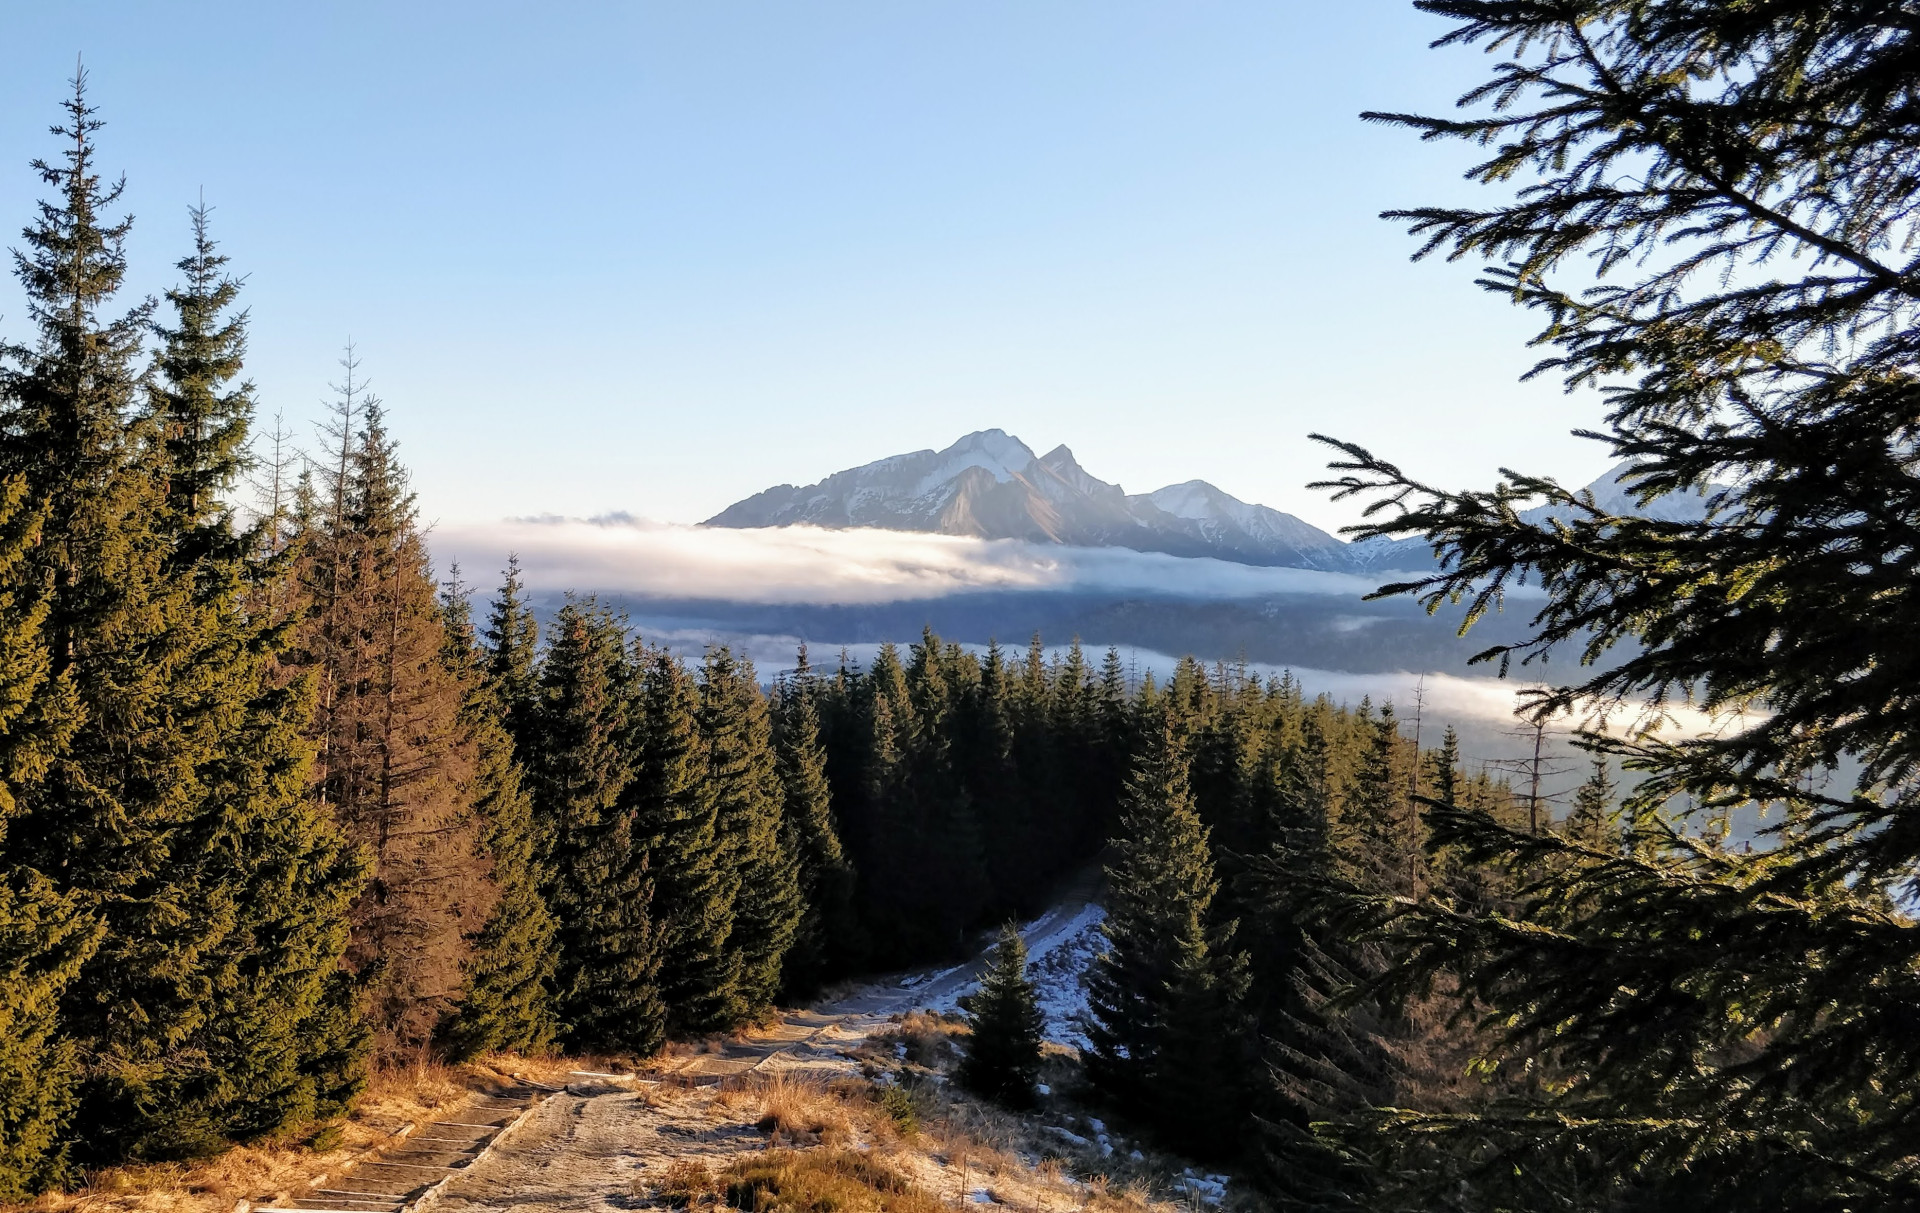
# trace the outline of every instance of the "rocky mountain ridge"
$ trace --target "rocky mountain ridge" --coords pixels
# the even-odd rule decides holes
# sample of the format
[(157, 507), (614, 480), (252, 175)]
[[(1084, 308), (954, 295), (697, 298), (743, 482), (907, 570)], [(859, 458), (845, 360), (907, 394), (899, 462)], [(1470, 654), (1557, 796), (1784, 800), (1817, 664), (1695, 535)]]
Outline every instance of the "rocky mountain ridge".
[[(948, 448), (897, 455), (836, 473), (811, 486), (778, 485), (734, 504), (704, 523), (713, 527), (748, 528), (812, 525), (831, 528), (869, 527), (1087, 547), (1115, 547), (1187, 557), (1208, 557), (1249, 565), (1364, 573), (1430, 567), (1433, 556), (1422, 539), (1349, 543), (1293, 515), (1238, 499), (1202, 479), (1133, 495), (1088, 473), (1064, 444), (1038, 457), (1023, 441), (996, 428), (966, 435)], [(1628, 466), (1622, 463), (1588, 486), (1602, 506), (1625, 513), (1636, 509), (1617, 481)], [(1675, 497), (1654, 504), (1653, 517), (1699, 517), (1699, 501)], [(1525, 515), (1537, 522), (1550, 511), (1541, 506)]]
[(1200, 479), (1133, 496), (1087, 473), (1064, 444), (1040, 457), (1016, 437), (994, 428), (967, 435), (943, 451), (925, 450), (887, 458), (836, 473), (815, 485), (779, 485), (732, 505), (704, 525), (740, 528), (809, 524), (826, 527), (872, 527), (1090, 547), (1118, 547), (1190, 557), (1212, 557), (1245, 564), (1345, 571), (1355, 567), (1348, 544), (1292, 515), (1239, 500)]

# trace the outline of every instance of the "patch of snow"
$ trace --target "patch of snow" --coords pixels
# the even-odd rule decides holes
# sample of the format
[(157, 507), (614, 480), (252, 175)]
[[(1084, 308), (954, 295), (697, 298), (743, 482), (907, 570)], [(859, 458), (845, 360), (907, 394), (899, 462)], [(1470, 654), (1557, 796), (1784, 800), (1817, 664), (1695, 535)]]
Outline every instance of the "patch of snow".
[(1129, 1156), (1131, 1160), (1136, 1162), (1144, 1160), (1144, 1155), (1139, 1149), (1135, 1149), (1130, 1152)]
[(1046, 1126), (1046, 1130), (1074, 1144), (1083, 1146), (1091, 1144), (1088, 1139), (1062, 1127), (1056, 1126)]
[(1080, 1025), (1089, 1008), (1084, 980), (1094, 957), (1107, 947), (1101, 927), (1106, 915), (1100, 906), (1088, 905), (1047, 939), (1037, 942), (1045, 946), (1030, 950), (1029, 977), (1034, 982), (1039, 1006), (1046, 1020), (1046, 1035), (1049, 1040), (1083, 1050), (1090, 1045)]
[(1051, 1087), (1046, 1083), (1036, 1084), (1036, 1089), (1039, 1094), (1043, 1096), (1051, 1095)]
[[(1078, 1023), (1088, 1009), (1083, 979), (1093, 957), (1105, 948), (1105, 938), (1100, 929), (1106, 915), (1103, 908), (1088, 903), (1064, 921), (1049, 924), (1050, 915), (1044, 915), (1021, 929), (1028, 948), (1028, 975), (1035, 985), (1038, 1004), (1045, 1018), (1045, 1038), (1083, 1050), (1089, 1045)], [(978, 989), (978, 982), (969, 982), (928, 1003), (929, 1010), (956, 1011), (960, 1000)], [(927, 979), (935, 982), (956, 971), (957, 967)]]
[(1034, 463), (1034, 454), (1024, 443), (1000, 430), (992, 429), (967, 435), (941, 453), (938, 463), (920, 479), (910, 493), (917, 497), (949, 482), (967, 468), (978, 467), (985, 469), (1000, 483), (1011, 481), (1016, 473), (1024, 472)]
[(969, 1195), (970, 1202), (978, 1204), (995, 1204), (999, 1203), (988, 1189), (982, 1188), (976, 1188)]
[(1211, 1175), (1204, 1177), (1195, 1177), (1190, 1174), (1179, 1184), (1195, 1202), (1216, 1206), (1221, 1205), (1225, 1199), (1227, 1186), (1230, 1176)]
[(1193, 480), (1179, 484), (1167, 486), (1144, 495), (1156, 506), (1175, 517), (1193, 521), (1216, 520), (1228, 512), (1224, 507), (1230, 502), (1235, 505), (1245, 506), (1206, 481)]
[(1103, 1133), (1107, 1130), (1104, 1122), (1096, 1118), (1088, 1118), (1088, 1123), (1091, 1129), (1096, 1133)]

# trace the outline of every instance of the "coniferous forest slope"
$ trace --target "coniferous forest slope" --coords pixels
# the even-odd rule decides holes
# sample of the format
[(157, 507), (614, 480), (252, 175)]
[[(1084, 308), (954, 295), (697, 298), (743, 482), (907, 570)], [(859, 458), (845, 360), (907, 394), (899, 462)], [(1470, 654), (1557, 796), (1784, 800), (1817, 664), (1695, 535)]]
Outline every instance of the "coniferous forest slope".
[[(350, 1107), (378, 1063), (569, 1049), (640, 1058), (671, 1036), (729, 1030), (843, 975), (956, 957), (984, 930), (1043, 906), (1050, 882), (1093, 859), (1106, 871), (1105, 944), (1089, 970), (1081, 1092), (1137, 1132), (1245, 1170), (1275, 1207), (1326, 1210), (1822, 1210), (1920, 1208), (1916, 750), (1920, 257), (1912, 249), (1920, 80), (1912, 3), (1419, 0), (1457, 25), (1449, 40), (1500, 51), (1456, 117), (1368, 117), (1485, 148), (1485, 206), (1395, 211), (1431, 252), (1481, 261), (1487, 286), (1542, 316), (1543, 370), (1609, 392), (1603, 443), (1630, 465), (1636, 509), (1513, 472), (1488, 492), (1421, 485), (1360, 444), (1334, 440), (1334, 493), (1375, 503), (1373, 538), (1430, 544), (1440, 561), (1390, 592), (1480, 615), (1524, 578), (1540, 597), (1498, 656), (1585, 655), (1532, 704), (1543, 720), (1607, 701), (1759, 708), (1716, 731), (1591, 733), (1592, 773), (1564, 817), (1520, 789), (1462, 770), (1453, 731), (1389, 705), (1308, 699), (1295, 682), (1187, 660), (1166, 680), (1133, 679), (1115, 651), (963, 649), (928, 631), (860, 666), (799, 660), (771, 689), (725, 646), (688, 662), (585, 596), (536, 622), (515, 564), (477, 608), (457, 576), (437, 582), (398, 450), (349, 350), (324, 446), (300, 457), (255, 437), (239, 285), (200, 209), (183, 228), (176, 287), (152, 303), (122, 297), (127, 231), (78, 79), (14, 267), (30, 307), (0, 358), (0, 1200), (71, 1185), (100, 1164), (202, 1157), (238, 1141), (299, 1141)], [(1015, 939), (998, 951), (965, 1080), (1014, 1105), (1031, 1093), (1034, 1011)], [(1736, 845), (1727, 823), (1761, 811), (1769, 832)]]

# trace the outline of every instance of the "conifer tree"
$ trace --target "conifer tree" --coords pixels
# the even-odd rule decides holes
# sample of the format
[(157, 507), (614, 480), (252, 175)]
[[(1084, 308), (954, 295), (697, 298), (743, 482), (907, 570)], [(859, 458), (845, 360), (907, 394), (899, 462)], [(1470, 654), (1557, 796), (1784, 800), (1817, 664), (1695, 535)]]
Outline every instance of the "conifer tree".
[(482, 927), (496, 897), (477, 843), (482, 828), (471, 803), (477, 756), (474, 738), (462, 721), (464, 690), (444, 659), (447, 639), (411, 494), (377, 400), (363, 396), (350, 351), (347, 381), (337, 408), (339, 448), (327, 488), (327, 512), (302, 554), (313, 603), (301, 646), (323, 685), (313, 728), (321, 746), (315, 772), (315, 791), (353, 840), (370, 851), (375, 865), (368, 885), (354, 906), (349, 962), (366, 982), (366, 1004), (382, 1048), (396, 1052), (423, 1048), (459, 999), (472, 936)]
[(331, 1109), (352, 1080), (331, 1065), (332, 1047), (314, 1035), (340, 950), (340, 914), (357, 881), (357, 868), (332, 831), (296, 803), (306, 764), (303, 695), (272, 676), (279, 637), (245, 608), (260, 575), (220, 496), (232, 487), (252, 406), (247, 386), (234, 386), (244, 349), (244, 323), (227, 314), (235, 290), (197, 212), (194, 253), (181, 263), (187, 281), (169, 295), (177, 323), (159, 329), (161, 358), (143, 396), (135, 367), (151, 305), (111, 322), (100, 316), (122, 282), (127, 222), (108, 225), (103, 214), (121, 191), (100, 181), (91, 137), (99, 126), (78, 76), (62, 133), (71, 143), (62, 165), (35, 164), (61, 199), (44, 205), (15, 263), (41, 336), (34, 348), (10, 347), (0, 473), (21, 475), (46, 514), (22, 579), (51, 587), (41, 633), (56, 685), (70, 688), (78, 709), (73, 729), (19, 804), (7, 849), (97, 910), (107, 929), (63, 1001), (63, 1030), (77, 1041), (86, 1067), (75, 1135), (90, 1162), (194, 1154)]
[[(311, 702), (304, 681), (285, 679), (279, 666), (292, 636), (284, 613), (258, 609), (283, 594), (289, 566), (261, 533), (279, 520), (269, 517), (247, 530), (237, 525), (230, 508), (254, 411), (251, 385), (242, 380), (246, 315), (231, 312), (239, 288), (210, 236), (207, 208), (192, 211), (193, 252), (178, 264), (184, 282), (166, 295), (176, 322), (155, 327), (162, 343), (148, 402), (167, 492), (160, 530), (170, 543), (164, 574), (186, 595), (174, 636), (192, 636), (196, 645), (177, 680), (190, 688), (175, 710), (173, 736), (197, 774), (200, 802), (177, 836), (176, 854), (191, 864), (203, 907), (231, 906), (223, 935), (200, 965), (198, 1017), (176, 1003), (165, 1059), (109, 1113), (130, 1153), (147, 1156), (200, 1152), (340, 1111), (359, 1085), (357, 1064), (339, 1065), (338, 1053), (360, 1047), (357, 1026), (336, 1037), (321, 1027), (337, 1021), (348, 992), (337, 971), (347, 940), (347, 914), (366, 871), (329, 816), (307, 796)], [(136, 1135), (129, 1106), (154, 1109)]]
[(1033, 790), (1018, 764), (1015, 692), (1002, 649), (991, 641), (978, 673), (959, 707), (956, 740), (960, 774), (978, 811), (987, 881), (991, 891), (989, 910), (1003, 914), (1029, 914), (1037, 909), (1033, 903), (1042, 896), (1049, 862), (1058, 862), (1059, 853), (1048, 854), (1037, 835), (1038, 816), (1034, 811)]
[(657, 893), (645, 836), (641, 833), (632, 799), (637, 757), (633, 754), (637, 689), (621, 622), (593, 601), (569, 599), (555, 616), (532, 715), (529, 773), (538, 831), (537, 860), (547, 877), (546, 899), (557, 922), (556, 1002), (566, 1040), (573, 1048), (623, 1050), (645, 1056), (659, 1047), (666, 1031), (666, 1007), (659, 987), (663, 935), (653, 916)]
[(82, 72), (55, 133), (69, 142), (62, 163), (35, 160), (33, 168), (58, 197), (42, 204), (14, 261), (38, 340), (6, 349), (5, 426), (0, 428), (0, 475), (25, 482), (14, 504), (42, 514), (40, 533), (13, 574), (22, 587), (48, 586), (39, 633), (49, 677), (73, 696), (71, 726), (33, 780), (17, 783), (7, 842), (11, 865), (52, 875), (68, 905), (101, 917), (100, 945), (65, 992), (61, 1028), (85, 1059), (83, 1123), (98, 1123), (94, 1112), (140, 1055), (164, 1050), (167, 1028), (146, 1020), (141, 1003), (172, 1001), (168, 975), (192, 976), (220, 930), (167, 872), (177, 822), (192, 811), (165, 743), (149, 725), (168, 694), (175, 652), (153, 630), (154, 616), (173, 604), (154, 604), (164, 553), (158, 522), (162, 502), (152, 430), (139, 411), (137, 367), (152, 302), (110, 321), (103, 314), (123, 283), (129, 219), (110, 224), (105, 212), (116, 203), (125, 184), (102, 182), (93, 136), (103, 124), (86, 101)]
[(459, 1059), (497, 1050), (533, 1054), (546, 1050), (557, 1032), (552, 1002), (556, 925), (540, 892), (546, 878), (534, 860), (535, 842), (531, 802), (504, 718), (498, 684), (489, 678), (472, 623), (470, 605), (456, 569), (442, 596), (447, 663), (465, 690), (460, 723), (474, 740), (476, 763), (469, 794), (481, 824), (477, 841), (498, 898), (473, 943), (463, 972), (463, 993), (457, 1013), (439, 1032), (450, 1055)]
[(1087, 1077), (1096, 1092), (1130, 1114), (1155, 1126), (1172, 1144), (1212, 1158), (1234, 1150), (1245, 1107), (1238, 1097), (1244, 1039), (1238, 1006), (1245, 989), (1245, 959), (1233, 949), (1234, 924), (1214, 922), (1210, 913), (1217, 889), (1207, 831), (1194, 808), (1188, 785), (1188, 757), (1171, 715), (1149, 735), (1127, 783), (1118, 836), (1110, 844), (1114, 857), (1107, 867), (1109, 906), (1103, 929), (1107, 944), (1088, 974)]
[(74, 1042), (59, 1030), (59, 998), (97, 944), (102, 927), (74, 894), (61, 892), (45, 875), (24, 863), (8, 848), (8, 827), (23, 805), (14, 788), (42, 778), (50, 757), (76, 723), (77, 700), (69, 684), (48, 682), (49, 656), (37, 633), (47, 611), (44, 596), (20, 571), (38, 535), (40, 511), (28, 503), (24, 478), (16, 477), (0, 487), (0, 1200), (18, 1201), (67, 1179), (68, 1127), (73, 1111), (77, 1065)]
[(1622, 834), (1615, 810), (1617, 788), (1612, 777), (1610, 760), (1602, 753), (1592, 757), (1589, 777), (1576, 790), (1571, 810), (1563, 826), (1565, 836), (1599, 852), (1613, 852), (1618, 850), (1622, 841)]
[[(1471, 624), (1521, 580), (1542, 592), (1524, 638), (1486, 651), (1504, 665), (1561, 649), (1580, 656), (1579, 673), (1530, 700), (1535, 720), (1588, 703), (1688, 701), (1704, 709), (1760, 708), (1708, 734), (1586, 738), (1638, 773), (1624, 854), (1593, 860), (1558, 832), (1529, 833), (1472, 808), (1431, 809), (1436, 844), (1543, 875), (1517, 906), (1434, 906), (1399, 917), (1409, 984), (1451, 973), (1502, 1029), (1484, 1056), (1516, 1072), (1551, 1064), (1566, 1081), (1476, 1116), (1395, 1117), (1353, 1141), (1399, 1183), (1380, 1208), (1479, 1207), (1892, 1208), (1920, 1203), (1919, 1108), (1898, 1095), (1920, 1081), (1920, 1041), (1910, 1029), (1916, 939), (1908, 910), (1916, 867), (1914, 687), (1915, 400), (1911, 166), (1920, 142), (1906, 115), (1914, 81), (1912, 16), (1903, 5), (1640, 3), (1426, 0), (1418, 6), (1456, 22), (1442, 44), (1478, 44), (1504, 52), (1456, 117), (1372, 116), (1495, 150), (1470, 174), (1499, 190), (1493, 203), (1399, 211), (1430, 251), (1486, 262), (1485, 285), (1542, 315), (1543, 371), (1607, 390), (1605, 441), (1637, 509), (1620, 510), (1542, 477), (1510, 474), (1488, 492), (1456, 492), (1424, 485), (1358, 446), (1344, 446), (1337, 491), (1374, 495), (1373, 534), (1424, 537), (1442, 557), (1433, 575), (1383, 589), (1466, 603)], [(1752, 852), (1723, 845), (1724, 814), (1737, 808), (1780, 823)]]
[(956, 1079), (971, 1091), (1016, 1109), (1031, 1107), (1041, 1064), (1041, 1042), (1045, 1024), (1032, 982), (1026, 977), (1027, 951), (1016, 924), (1004, 925), (978, 992), (971, 996), (966, 1007), (971, 1033)]
[(717, 1015), (729, 1027), (767, 1012), (780, 988), (783, 965), (804, 909), (796, 863), (783, 828), (782, 790), (772, 743), (770, 715), (750, 662), (736, 657), (726, 645), (709, 648), (702, 665), (700, 720), (720, 853), (730, 857), (731, 921), (723, 952), (729, 983)]
[(901, 905), (907, 893), (903, 892), (906, 832), (902, 821), (907, 785), (913, 711), (908, 696), (905, 672), (894, 645), (884, 642), (860, 685), (859, 723), (862, 734), (859, 809), (851, 835), (861, 879), (859, 889), (862, 917), (873, 931), (877, 963), (892, 964), (914, 954), (912, 941), (902, 939)]
[(803, 644), (793, 676), (784, 683), (777, 698), (774, 719), (774, 746), (784, 805), (784, 831), (797, 862), (804, 909), (784, 971), (784, 983), (789, 991), (808, 994), (826, 981), (852, 972), (861, 955), (861, 928), (854, 913), (855, 873), (842, 845), (834, 819), (817, 703), (820, 691)]
[(500, 588), (491, 605), (484, 637), (485, 671), (499, 704), (503, 724), (522, 751), (528, 750), (532, 737), (532, 722), (538, 691), (538, 624), (527, 601), (517, 555), (510, 555)]
[(647, 854), (655, 887), (656, 922), (660, 933), (660, 984), (671, 1030), (688, 1032), (720, 1030), (733, 1026), (731, 1000), (738, 982), (738, 960), (725, 951), (733, 923), (737, 876), (730, 866), (736, 857), (730, 841), (720, 836), (700, 716), (700, 689), (693, 676), (669, 652), (658, 650), (642, 654), (636, 776), (630, 788), (636, 842)]
[(959, 773), (954, 747), (957, 711), (962, 691), (957, 651), (949, 652), (927, 628), (904, 673), (908, 699), (906, 749), (900, 770), (905, 782), (896, 801), (896, 823), (904, 868), (894, 879), (895, 903), (905, 917), (900, 927), (919, 937), (913, 946), (926, 948), (927, 955), (952, 955), (961, 951), (965, 929), (977, 922), (986, 904), (988, 888), (975, 809)]
[(1407, 793), (1400, 733), (1392, 705), (1387, 703), (1373, 721), (1352, 794), (1346, 801), (1341, 833), (1341, 854), (1354, 880), (1375, 890), (1405, 893), (1412, 891), (1411, 863), (1419, 848), (1412, 835), (1418, 826)]
[(1432, 776), (1431, 783), (1435, 790), (1433, 798), (1445, 804), (1454, 804), (1458, 802), (1460, 791), (1460, 761), (1458, 737), (1453, 725), (1448, 725), (1443, 736), (1442, 746), (1431, 756)]

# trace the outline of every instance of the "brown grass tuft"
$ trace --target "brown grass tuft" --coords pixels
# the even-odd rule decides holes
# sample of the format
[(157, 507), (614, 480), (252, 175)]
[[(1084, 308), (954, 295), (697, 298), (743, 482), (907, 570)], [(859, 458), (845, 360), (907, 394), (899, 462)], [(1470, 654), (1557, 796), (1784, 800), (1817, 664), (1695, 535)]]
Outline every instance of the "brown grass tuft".
[(753, 1213), (887, 1213), (945, 1213), (945, 1203), (870, 1155), (852, 1151), (780, 1151), (744, 1157), (727, 1168), (719, 1177), (726, 1205)]
[(652, 1196), (673, 1208), (699, 1208), (713, 1205), (720, 1193), (720, 1187), (706, 1163), (698, 1159), (686, 1158), (676, 1160), (669, 1164), (658, 1178), (645, 1184)]

